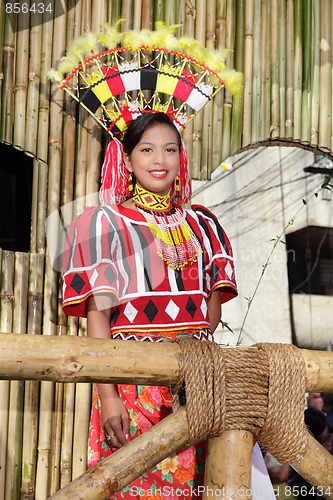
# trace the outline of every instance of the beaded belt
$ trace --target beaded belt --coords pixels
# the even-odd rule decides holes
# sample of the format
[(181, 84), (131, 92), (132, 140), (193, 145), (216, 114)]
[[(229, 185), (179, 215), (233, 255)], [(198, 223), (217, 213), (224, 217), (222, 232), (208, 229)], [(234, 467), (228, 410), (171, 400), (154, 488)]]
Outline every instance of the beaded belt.
[(209, 329), (204, 329), (196, 331), (175, 333), (174, 334), (168, 333), (168, 336), (164, 336), (161, 334), (149, 334), (145, 333), (139, 334), (138, 333), (134, 334), (129, 332), (118, 332), (110, 337), (114, 340), (132, 340), (139, 341), (162, 342), (171, 342), (177, 339), (187, 337), (192, 338), (198, 340), (208, 341), (213, 342), (213, 336)]

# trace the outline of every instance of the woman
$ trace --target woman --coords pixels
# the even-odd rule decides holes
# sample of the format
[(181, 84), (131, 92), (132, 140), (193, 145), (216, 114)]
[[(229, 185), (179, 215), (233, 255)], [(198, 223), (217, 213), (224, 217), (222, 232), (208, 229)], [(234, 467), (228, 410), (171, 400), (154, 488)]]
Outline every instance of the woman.
[[(221, 304), (237, 295), (232, 252), (228, 239), (214, 215), (203, 206), (193, 206), (187, 210), (178, 205), (190, 198), (190, 181), (187, 169), (186, 153), (177, 128), (165, 113), (152, 112), (143, 114), (131, 122), (122, 141), (124, 152), (123, 160), (118, 165), (112, 152), (108, 151), (104, 165), (101, 198), (108, 203), (100, 208), (89, 208), (72, 222), (64, 263), (64, 310), (68, 315), (87, 316), (88, 337), (113, 338), (155, 341), (171, 341), (185, 334), (199, 340), (213, 341), (212, 335), (221, 318)], [(89, 438), (89, 465), (91, 466), (149, 428), (171, 412), (171, 396), (167, 387), (152, 387), (98, 384), (95, 390)], [(203, 442), (194, 447), (182, 450), (162, 462), (120, 492), (117, 497), (144, 497), (148, 491), (161, 498), (175, 496), (189, 499), (197, 486), (203, 483), (205, 451)], [(117, 205), (109, 202), (118, 201)]]

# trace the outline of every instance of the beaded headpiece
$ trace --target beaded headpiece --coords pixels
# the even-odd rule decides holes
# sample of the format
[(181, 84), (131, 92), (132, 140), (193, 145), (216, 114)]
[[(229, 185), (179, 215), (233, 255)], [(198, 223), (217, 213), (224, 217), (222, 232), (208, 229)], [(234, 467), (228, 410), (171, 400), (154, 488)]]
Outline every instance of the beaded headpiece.
[(189, 37), (176, 38), (173, 33), (181, 25), (165, 26), (162, 21), (157, 22), (155, 31), (146, 30), (122, 32), (117, 31), (121, 20), (114, 27), (103, 22), (104, 33), (89, 33), (75, 40), (67, 54), (60, 62), (57, 71), (51, 70), (50, 77), (54, 80), (87, 110), (112, 136), (121, 137), (130, 122), (142, 113), (158, 111), (168, 114), (176, 126), (180, 130), (208, 103), (221, 88), (225, 87), (234, 95), (242, 84), (242, 75), (234, 70), (229, 70), (225, 65), (226, 51), (217, 51), (201, 46), (197, 40)]

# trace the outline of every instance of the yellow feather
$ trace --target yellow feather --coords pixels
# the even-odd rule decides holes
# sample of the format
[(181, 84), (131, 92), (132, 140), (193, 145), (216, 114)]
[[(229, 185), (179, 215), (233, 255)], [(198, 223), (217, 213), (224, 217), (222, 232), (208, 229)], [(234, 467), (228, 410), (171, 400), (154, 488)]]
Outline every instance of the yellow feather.
[(109, 49), (113, 49), (114, 48), (119, 44), (122, 39), (123, 35), (123, 33), (119, 32), (118, 29), (118, 25), (120, 25), (124, 20), (125, 19), (121, 19), (113, 26), (107, 23), (102, 23), (100, 27), (104, 28), (105, 32), (100, 34), (98, 38), (98, 42), (102, 44), (105, 48)]

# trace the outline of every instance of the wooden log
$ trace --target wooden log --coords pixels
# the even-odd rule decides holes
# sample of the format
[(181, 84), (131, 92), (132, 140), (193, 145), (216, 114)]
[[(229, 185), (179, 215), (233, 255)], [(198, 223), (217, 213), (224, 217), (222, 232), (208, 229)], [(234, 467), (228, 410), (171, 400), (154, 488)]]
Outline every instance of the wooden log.
[(223, 497), (233, 500), (251, 500), (250, 492), (252, 488), (251, 483), (251, 460), (253, 444), (253, 436), (251, 432), (240, 430), (225, 431), (222, 436), (214, 438), (209, 440), (206, 462), (205, 473), (205, 488), (203, 496), (203, 500), (208, 498)]
[(178, 411), (164, 419), (106, 459), (102, 461), (75, 480), (71, 484), (54, 494), (49, 500), (72, 500), (86, 499), (93, 500), (107, 499), (120, 490), (152, 467), (184, 445), (188, 437), (188, 431), (185, 407), (181, 407)]
[(306, 368), (306, 385), (307, 391), (315, 391), (317, 387), (321, 387), (320, 391), (328, 392), (332, 392), (333, 385), (332, 380), (332, 353), (327, 351), (319, 351), (302, 349), (301, 351), (303, 356)]
[[(180, 352), (180, 347), (175, 343), (152, 343), (128, 342), (67, 336), (31, 336), (0, 333), (0, 380), (40, 380), (60, 382), (84, 382), (129, 383), (174, 386), (178, 379), (179, 371), (177, 356)], [(306, 374), (306, 391), (318, 391), (333, 392), (333, 381), (331, 375), (331, 366), (333, 359), (333, 353), (324, 351), (301, 350), (305, 362)], [(258, 349), (254, 347), (237, 347), (233, 349)]]
[(115, 382), (131, 383), (135, 380), (136, 384), (167, 385), (174, 384), (178, 377), (178, 365), (175, 354), (180, 352), (179, 346), (175, 344), (163, 343), (163, 345), (137, 342), (127, 342), (67, 336), (21, 336), (14, 334), (0, 334), (0, 379), (19, 379), (41, 380), (63, 382)]
[(324, 498), (333, 498), (333, 457), (312, 435), (308, 434), (308, 440), (306, 449), (303, 458), (299, 464), (291, 464), (293, 468), (299, 472), (299, 474), (311, 484), (318, 486), (318, 493), (324, 496)]

